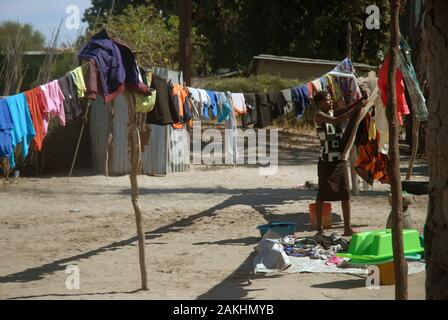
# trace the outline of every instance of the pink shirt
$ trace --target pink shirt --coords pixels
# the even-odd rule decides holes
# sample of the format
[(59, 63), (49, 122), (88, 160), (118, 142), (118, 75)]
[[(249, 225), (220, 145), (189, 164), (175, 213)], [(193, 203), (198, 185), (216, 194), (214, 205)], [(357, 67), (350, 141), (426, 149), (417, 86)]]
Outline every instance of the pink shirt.
[(65, 98), (60, 88), (57, 80), (53, 81), (48, 83), (40, 86), (46, 103), (46, 108), (42, 114), (44, 134), (46, 134), (48, 130), (48, 126), (50, 121), (50, 117), (59, 117), (59, 123), (63, 126), (65, 126), (65, 116), (64, 105), (63, 103)]

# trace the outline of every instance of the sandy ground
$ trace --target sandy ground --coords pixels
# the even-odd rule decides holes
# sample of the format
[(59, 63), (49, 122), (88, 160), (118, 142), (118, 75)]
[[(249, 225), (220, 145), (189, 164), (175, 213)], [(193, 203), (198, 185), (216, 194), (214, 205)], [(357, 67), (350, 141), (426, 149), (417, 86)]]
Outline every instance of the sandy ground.
[[(140, 279), (134, 215), (130, 199), (130, 185), (128, 176), (106, 177), (78, 171), (77, 176), (70, 179), (62, 177), (21, 178), (15, 183), (0, 183), (0, 299), (394, 299), (394, 286), (382, 286), (380, 290), (367, 290), (364, 277), (340, 274), (304, 274), (254, 275), (252, 271), (254, 248), (261, 239), (256, 225), (274, 221), (297, 221), (299, 234), (313, 235), (309, 222), (308, 205), (314, 201), (315, 191), (295, 191), (292, 187), (307, 180), (317, 181), (317, 151), (315, 141), (299, 138), (292, 134), (282, 133), (279, 170), (275, 176), (260, 176), (257, 168), (253, 166), (220, 167), (192, 166), (191, 172), (171, 174), (165, 177), (139, 176), (141, 199), (144, 216), (149, 291), (139, 291)], [(376, 184), (374, 188), (352, 199), (352, 222), (358, 230), (384, 229), (390, 209), (387, 200), (388, 186)], [(409, 298), (424, 299), (425, 272), (409, 276)], [(412, 214), (416, 227), (422, 231), (426, 215), (427, 196), (417, 196)], [(66, 289), (66, 266), (74, 264), (80, 267), (80, 290)], [(342, 233), (342, 214), (338, 203), (333, 204), (334, 230)], [(415, 179), (427, 179), (427, 167), (417, 163)], [(81, 212), (69, 212), (78, 208)]]

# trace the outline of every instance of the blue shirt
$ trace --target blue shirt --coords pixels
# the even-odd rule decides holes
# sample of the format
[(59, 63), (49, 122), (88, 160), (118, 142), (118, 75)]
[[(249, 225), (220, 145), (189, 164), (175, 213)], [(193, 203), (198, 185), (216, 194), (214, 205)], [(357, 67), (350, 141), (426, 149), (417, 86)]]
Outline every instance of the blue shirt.
[[(12, 96), (6, 98), (10, 113), (13, 125), (12, 134), (12, 149), (14, 149), (18, 144), (22, 143), (22, 153), (24, 158), (28, 155), (29, 149), (30, 144), (36, 134), (35, 131), (30, 114), (28, 105), (24, 94), (22, 93)], [(11, 168), (15, 168), (14, 153), (13, 151), (9, 158), (10, 166)]]
[(211, 109), (212, 115), (213, 117), (217, 117), (218, 113), (218, 99), (216, 93), (213, 91), (206, 90), (208, 96), (210, 97), (211, 105), (209, 105), (210, 111)]
[(292, 101), (294, 102), (295, 108), (296, 117), (298, 117), (298, 118), (302, 117), (305, 111), (305, 109), (310, 103), (309, 95), (309, 91), (307, 85), (302, 85), (302, 86), (291, 89), (292, 97)]
[(6, 99), (0, 99), (0, 157), (7, 157), (9, 158), (12, 152), (12, 141), (11, 132), (13, 128), (13, 125), (8, 105)]

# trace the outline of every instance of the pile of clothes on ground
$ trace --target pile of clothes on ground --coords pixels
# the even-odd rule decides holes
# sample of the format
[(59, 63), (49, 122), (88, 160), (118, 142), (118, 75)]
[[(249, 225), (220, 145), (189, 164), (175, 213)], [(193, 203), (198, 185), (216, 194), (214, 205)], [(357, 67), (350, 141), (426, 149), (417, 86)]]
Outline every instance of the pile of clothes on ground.
[(308, 261), (304, 269), (318, 267), (319, 271), (326, 267), (334, 271), (334, 268), (344, 268), (348, 267), (350, 263), (349, 259), (338, 258), (335, 253), (342, 252), (346, 252), (349, 247), (349, 241), (341, 237), (338, 233), (334, 232), (330, 236), (318, 235), (310, 237), (300, 237), (289, 235), (283, 237), (278, 235), (270, 229), (264, 234), (263, 238), (255, 249), (257, 255), (253, 260), (255, 272), (269, 272), (269, 270), (284, 270), (289, 269), (293, 265), (296, 258), (303, 258)]
[(339, 234), (335, 232), (328, 236), (318, 235), (311, 237), (298, 238), (291, 235), (285, 236), (281, 241), (286, 255), (296, 257), (309, 257), (312, 259), (317, 259), (326, 260), (328, 264), (333, 264), (338, 266), (346, 262), (346, 259), (338, 258), (335, 254), (339, 252), (347, 252), (349, 245), (349, 241), (338, 235)]

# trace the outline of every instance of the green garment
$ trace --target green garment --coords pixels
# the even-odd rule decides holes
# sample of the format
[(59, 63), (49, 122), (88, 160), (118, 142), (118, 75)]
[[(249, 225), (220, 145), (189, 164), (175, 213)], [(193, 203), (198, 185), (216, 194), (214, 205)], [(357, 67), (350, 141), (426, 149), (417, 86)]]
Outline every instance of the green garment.
[(155, 105), (156, 97), (156, 91), (152, 91), (152, 95), (148, 96), (139, 95), (137, 94), (135, 95), (136, 103), (136, 112), (145, 113), (152, 111)]
[(85, 85), (82, 67), (80, 66), (78, 67), (70, 72), (70, 73), (73, 77), (74, 82), (77, 88), (77, 93), (79, 98), (83, 98), (85, 96), (86, 90), (86, 85)]

